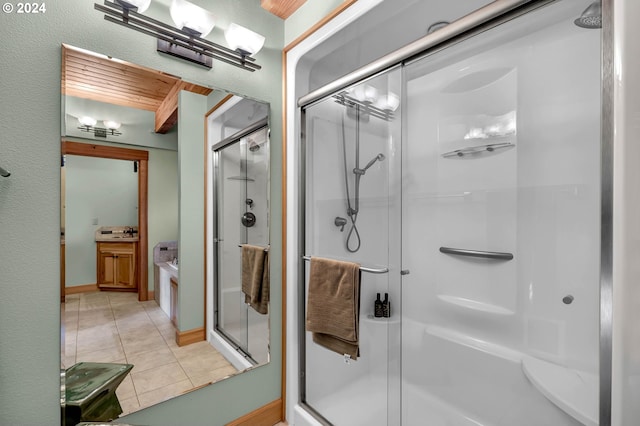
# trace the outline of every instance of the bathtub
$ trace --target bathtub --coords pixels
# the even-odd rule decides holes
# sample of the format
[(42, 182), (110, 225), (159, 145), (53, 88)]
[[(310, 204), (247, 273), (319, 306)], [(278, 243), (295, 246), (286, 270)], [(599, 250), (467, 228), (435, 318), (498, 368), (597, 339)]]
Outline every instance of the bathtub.
[[(588, 387), (588, 396), (576, 406), (563, 406), (562, 395), (556, 395), (554, 384), (566, 383), (566, 376), (551, 374), (538, 374), (542, 369), (540, 362), (551, 369), (578, 374), (562, 367), (531, 358), (522, 353), (509, 348), (477, 340), (447, 328), (405, 320), (402, 325), (403, 347), (402, 360), (404, 373), (401, 385), (402, 408), (393, 409), (387, 398), (384, 382), (391, 383), (395, 379), (376, 372), (362, 377), (314, 402), (313, 407), (340, 426), (564, 426), (597, 425), (597, 388)], [(293, 426), (319, 426), (322, 425), (299, 405), (294, 411)], [(575, 386), (586, 388), (579, 379)], [(532, 371), (525, 371), (524, 364), (529, 364)]]

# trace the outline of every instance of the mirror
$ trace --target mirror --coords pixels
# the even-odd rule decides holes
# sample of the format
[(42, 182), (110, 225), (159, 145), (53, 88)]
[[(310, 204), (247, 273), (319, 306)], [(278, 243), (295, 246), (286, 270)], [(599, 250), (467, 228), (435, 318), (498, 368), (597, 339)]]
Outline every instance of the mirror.
[(234, 365), (247, 367), (268, 362), (269, 354), (268, 330), (269, 274), (269, 198), (270, 176), (269, 172), (270, 154), (268, 123), (268, 105), (233, 96), (207, 116), (208, 142), (211, 148), (212, 192), (208, 195), (213, 207), (211, 221), (213, 231), (211, 242), (213, 248), (211, 255), (213, 291), (215, 295), (212, 340), (217, 348), (237, 360)]
[[(61, 221), (62, 368), (67, 371), (67, 425), (83, 421), (104, 421), (136, 411), (269, 362), (269, 315), (254, 313), (245, 303), (245, 294), (231, 294), (239, 285), (242, 248), (236, 246), (233, 254), (223, 260), (226, 271), (215, 276), (213, 234), (213, 188), (219, 186), (210, 161), (202, 161), (203, 142), (213, 159), (212, 143), (238, 134), (237, 146), (253, 155), (232, 158), (239, 170), (249, 170), (261, 184), (259, 191), (247, 187), (241, 201), (253, 198), (253, 206), (243, 205), (257, 217), (253, 231), (260, 229), (260, 238), (246, 238), (239, 243), (269, 245), (268, 212), (269, 165), (268, 104), (206, 86), (187, 82), (182, 78), (63, 44), (62, 74)], [(86, 382), (69, 381), (79, 377), (92, 377), (111, 401), (104, 402), (103, 417), (95, 413), (86, 414), (84, 395), (70, 392), (70, 386), (88, 386)], [(265, 124), (255, 134), (241, 133), (259, 120)], [(219, 328), (215, 313), (224, 310), (230, 314)], [(115, 366), (132, 365), (132, 369), (120, 368), (111, 376), (104, 374)], [(218, 328), (243, 331), (223, 333)], [(239, 189), (230, 187), (225, 190), (230, 194)], [(251, 143), (260, 145), (254, 153)], [(207, 116), (206, 130), (202, 119)]]

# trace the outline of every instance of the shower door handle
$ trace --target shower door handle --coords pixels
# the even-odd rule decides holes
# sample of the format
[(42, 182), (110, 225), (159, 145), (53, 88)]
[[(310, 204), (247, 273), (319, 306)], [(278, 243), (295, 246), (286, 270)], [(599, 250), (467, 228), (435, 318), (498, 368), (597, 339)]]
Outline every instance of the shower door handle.
[(500, 260), (512, 260), (514, 257), (512, 253), (500, 252), (494, 252), (473, 250), (453, 248), (447, 247), (440, 247), (439, 251), (442, 253), (456, 255), (472, 257), (491, 259)]

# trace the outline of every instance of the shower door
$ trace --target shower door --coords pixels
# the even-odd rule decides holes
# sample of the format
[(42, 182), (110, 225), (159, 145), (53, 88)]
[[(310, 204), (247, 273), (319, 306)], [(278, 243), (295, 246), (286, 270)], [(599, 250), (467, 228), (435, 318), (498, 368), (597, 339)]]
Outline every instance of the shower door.
[(573, 22), (586, 5), (580, 1), (558, 1), (406, 65), (404, 71), (405, 96), (402, 153), (402, 266), (410, 272), (402, 277), (402, 425), (426, 425), (484, 426), (597, 425), (598, 415), (600, 112), (600, 31), (578, 28)]
[(242, 244), (251, 244), (268, 248), (269, 242), (268, 216), (269, 212), (269, 152), (268, 127), (262, 128), (236, 140), (224, 142), (219, 146), (214, 146), (214, 190), (216, 227), (215, 234), (215, 254), (214, 304), (215, 308), (214, 323), (215, 330), (242, 353), (245, 358), (254, 364), (262, 364), (268, 362), (268, 315), (259, 314), (246, 304), (241, 288), (242, 274)]
[[(400, 217), (399, 145), (400, 141), (400, 70), (396, 69), (315, 103), (304, 110), (305, 150), (304, 218), (302, 226), (306, 259), (302, 264), (304, 280), (303, 298), (308, 292), (310, 256), (360, 263), (359, 357), (355, 360), (319, 345), (301, 321), (301, 362), (303, 369), (302, 402), (312, 411), (333, 425), (364, 426), (399, 425), (400, 295), (399, 279)], [(390, 310), (376, 309), (375, 304), (377, 298), (390, 302)]]

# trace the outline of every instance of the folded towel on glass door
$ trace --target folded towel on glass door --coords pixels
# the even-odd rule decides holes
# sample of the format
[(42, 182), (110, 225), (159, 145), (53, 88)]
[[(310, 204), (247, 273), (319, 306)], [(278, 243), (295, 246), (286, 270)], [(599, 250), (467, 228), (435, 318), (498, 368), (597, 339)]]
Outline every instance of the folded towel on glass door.
[(360, 265), (356, 263), (312, 257), (310, 263), (310, 273), (307, 300), (307, 307), (306, 330), (312, 332), (314, 342), (340, 354), (349, 355), (354, 361), (359, 355), (359, 349)]
[(245, 295), (245, 303), (249, 304), (255, 311), (261, 314), (265, 314), (268, 312), (269, 292), (269, 259), (268, 252), (262, 247), (245, 244), (242, 247), (242, 291)]

